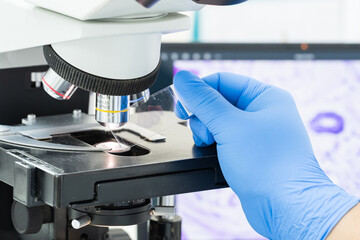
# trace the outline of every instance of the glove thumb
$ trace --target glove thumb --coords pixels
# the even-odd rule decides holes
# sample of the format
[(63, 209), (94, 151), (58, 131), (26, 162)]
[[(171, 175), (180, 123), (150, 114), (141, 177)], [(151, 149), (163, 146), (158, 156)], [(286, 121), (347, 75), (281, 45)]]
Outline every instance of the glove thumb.
[(239, 110), (229, 102), (216, 90), (210, 86), (201, 79), (192, 73), (187, 71), (179, 71), (174, 78), (174, 86), (180, 101), (186, 108), (199, 118), (199, 119), (209, 130), (214, 136), (214, 137), (221, 132), (221, 127), (225, 123), (229, 121), (229, 115), (233, 114)]

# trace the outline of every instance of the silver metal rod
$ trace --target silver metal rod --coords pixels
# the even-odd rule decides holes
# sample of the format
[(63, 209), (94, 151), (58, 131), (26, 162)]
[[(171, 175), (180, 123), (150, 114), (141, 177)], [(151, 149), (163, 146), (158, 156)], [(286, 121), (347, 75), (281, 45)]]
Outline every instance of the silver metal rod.
[(159, 197), (159, 206), (175, 206), (175, 196), (173, 195), (169, 196), (167, 196)]
[(91, 218), (89, 216), (85, 215), (85, 216), (80, 217), (76, 219), (73, 219), (71, 223), (72, 227), (75, 229), (79, 229), (84, 227), (90, 224), (91, 222)]
[(157, 216), (161, 216), (167, 218), (173, 218), (175, 215), (175, 196), (173, 195), (169, 196), (165, 196), (156, 198), (154, 203), (154, 208), (152, 212), (152, 215)]

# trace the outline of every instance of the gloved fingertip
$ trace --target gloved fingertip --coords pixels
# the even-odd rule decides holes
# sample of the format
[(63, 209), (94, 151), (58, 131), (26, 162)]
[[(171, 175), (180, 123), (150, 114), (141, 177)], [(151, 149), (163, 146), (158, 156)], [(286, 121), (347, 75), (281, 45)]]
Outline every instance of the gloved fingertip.
[(181, 119), (186, 120), (191, 119), (189, 118), (193, 117), (193, 114), (185, 109), (183, 105), (182, 105), (180, 101), (178, 101), (175, 106), (175, 113), (177, 117)]
[[(192, 73), (193, 72), (183, 70), (183, 71), (178, 72), (174, 77), (174, 80), (173, 80), (175, 88), (177, 92), (178, 93), (182, 95), (186, 92), (186, 89), (191, 89), (191, 82), (193, 81), (198, 82), (202, 80), (199, 77)], [(185, 95), (184, 97), (186, 97)]]
[(206, 140), (204, 142), (209, 146), (213, 144), (214, 142), (215, 144), (215, 140), (213, 136), (209, 131), (208, 134), (206, 136)]
[[(177, 93), (179, 100), (183, 105), (187, 111), (195, 116), (200, 119), (210, 132), (214, 134), (222, 127), (225, 120), (227, 120), (227, 115), (237, 109), (223, 97), (220, 92), (216, 90), (206, 83), (201, 79), (192, 73), (185, 71), (181, 71), (175, 76), (174, 81), (175, 93)], [(198, 137), (201, 137), (198, 133)]]
[(203, 123), (196, 117), (192, 117), (191, 119), (190, 117), (190, 126), (193, 133), (199, 140), (203, 143), (202, 146), (207, 146), (212, 145), (215, 141), (214, 137), (213, 136)]
[(196, 146), (199, 147), (205, 147), (209, 146), (205, 143), (194, 133), (193, 135), (193, 139)]
[(189, 118), (183, 108), (182, 104), (178, 101), (175, 106), (175, 114), (179, 119), (186, 120)]
[(176, 87), (176, 84), (181, 84), (182, 82), (192, 78), (199, 79), (199, 77), (193, 73), (189, 71), (183, 70), (176, 73), (176, 75), (174, 77), (174, 84)]

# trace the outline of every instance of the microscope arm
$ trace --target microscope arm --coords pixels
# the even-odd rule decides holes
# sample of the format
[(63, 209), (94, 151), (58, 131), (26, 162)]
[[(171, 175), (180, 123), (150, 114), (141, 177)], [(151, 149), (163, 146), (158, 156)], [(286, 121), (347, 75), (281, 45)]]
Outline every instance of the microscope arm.
[[(51, 44), (62, 50), (72, 44), (78, 45), (81, 41), (88, 42), (92, 39), (97, 39), (100, 45), (102, 38), (106, 43), (106, 39), (123, 36), (136, 35), (145, 42), (140, 47), (145, 47), (146, 41), (143, 37), (157, 34), (159, 41), (156, 46), (148, 45), (147, 49), (151, 50), (160, 49), (160, 37), (162, 33), (167, 33), (185, 30), (191, 26), (188, 17), (174, 13), (161, 18), (157, 18), (149, 20), (123, 21), (110, 21), (106, 20), (88, 21), (82, 21), (43, 9), (21, 1), (15, 0), (0, 0), (0, 31), (4, 33), (4, 37), (0, 37), (0, 68), (10, 68), (32, 66), (46, 63), (42, 51), (42, 46)], [(105, 70), (89, 70), (90, 74), (103, 75), (94, 71), (107, 71)], [(154, 60), (159, 53), (152, 56)], [(83, 69), (85, 72), (89, 69)], [(81, 68), (75, 63), (73, 64)], [(121, 60), (121, 57), (116, 58)], [(117, 56), (124, 56), (122, 54)]]
[[(31, 4), (18, 0), (0, 0), (0, 31), (5, 32), (6, 36), (0, 40), (0, 55), (3, 68), (26, 66), (30, 65), (29, 53), (35, 60), (33, 65), (43, 61), (39, 47), (43, 47), (45, 59), (50, 68), (42, 79), (45, 91), (51, 96), (59, 100), (68, 100), (77, 88), (97, 93), (96, 119), (101, 125), (110, 124), (120, 126), (128, 121), (129, 113), (129, 95), (144, 93), (156, 80), (160, 64), (161, 34), (185, 30), (190, 27), (190, 22), (188, 17), (178, 14), (179, 11), (195, 11), (201, 9), (204, 5), (197, 3), (224, 5), (239, 3), (245, 0), (162, 0), (158, 1), (150, 0), (39, 0), (27, 0)], [(9, 16), (13, 21), (8, 21)]]

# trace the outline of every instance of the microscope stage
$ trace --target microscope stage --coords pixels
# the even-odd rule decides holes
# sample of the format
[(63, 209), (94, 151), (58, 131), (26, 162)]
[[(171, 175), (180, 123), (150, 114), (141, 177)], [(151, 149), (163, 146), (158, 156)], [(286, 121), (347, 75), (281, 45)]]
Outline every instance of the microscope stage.
[(0, 180), (14, 187), (14, 199), (28, 206), (34, 206), (44, 204), (57, 207), (96, 205), (162, 196), (228, 187), (218, 164), (215, 146), (207, 148), (197, 148), (193, 142), (190, 129), (179, 123), (173, 113), (164, 111), (165, 117), (176, 123), (153, 135), (152, 141), (147, 140), (143, 137), (150, 134), (148, 128), (142, 135), (140, 127), (133, 126), (137, 133), (132, 130), (121, 132), (122, 141), (132, 147), (130, 151), (122, 153), (110, 153), (110, 149), (95, 148), (94, 145), (104, 142), (113, 141), (112, 134), (96, 123), (93, 117), (83, 113), (79, 119), (70, 114), (43, 117), (38, 117), (34, 123), (20, 126), (2, 126), (0, 134)]

